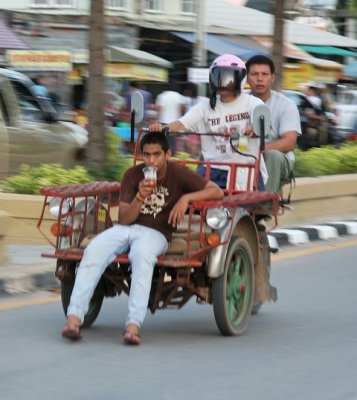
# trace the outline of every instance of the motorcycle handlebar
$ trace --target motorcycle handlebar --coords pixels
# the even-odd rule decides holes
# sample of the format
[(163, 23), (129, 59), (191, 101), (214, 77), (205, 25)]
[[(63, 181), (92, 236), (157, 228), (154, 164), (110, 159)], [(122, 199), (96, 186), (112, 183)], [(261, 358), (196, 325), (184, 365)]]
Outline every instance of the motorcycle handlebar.
[[(216, 132), (217, 133), (211, 132), (198, 132), (183, 130), (169, 131), (169, 127), (164, 127), (160, 133), (162, 133), (168, 136), (168, 134), (173, 135), (186, 135), (207, 136), (216, 136), (229, 138), (235, 140), (239, 139), (240, 136), (239, 133), (228, 134), (224, 133), (220, 133)], [(141, 130), (146, 133), (152, 132), (146, 127), (145, 127)]]

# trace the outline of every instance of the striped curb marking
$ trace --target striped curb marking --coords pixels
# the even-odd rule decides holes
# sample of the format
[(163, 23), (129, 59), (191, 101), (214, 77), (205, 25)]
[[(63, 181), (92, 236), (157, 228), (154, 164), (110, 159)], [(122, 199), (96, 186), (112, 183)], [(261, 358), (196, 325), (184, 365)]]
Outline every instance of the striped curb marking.
[(269, 232), (268, 236), (270, 247), (275, 249), (286, 245), (294, 245), (305, 244), (315, 240), (328, 240), (347, 235), (353, 235), (357, 234), (357, 219), (345, 221), (330, 221), (323, 224), (306, 225), (299, 227), (295, 227), (284, 229), (275, 229)]

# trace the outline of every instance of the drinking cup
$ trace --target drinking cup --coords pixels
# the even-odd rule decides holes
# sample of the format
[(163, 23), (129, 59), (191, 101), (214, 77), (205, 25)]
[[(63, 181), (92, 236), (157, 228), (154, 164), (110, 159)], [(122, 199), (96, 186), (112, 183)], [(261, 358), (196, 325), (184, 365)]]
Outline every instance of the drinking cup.
[(238, 148), (239, 151), (243, 152), (247, 151), (248, 145), (248, 137), (243, 135), (241, 135), (239, 139)]
[(144, 176), (146, 180), (150, 181), (150, 184), (154, 187), (156, 186), (157, 176), (157, 168), (154, 166), (145, 166), (143, 169)]

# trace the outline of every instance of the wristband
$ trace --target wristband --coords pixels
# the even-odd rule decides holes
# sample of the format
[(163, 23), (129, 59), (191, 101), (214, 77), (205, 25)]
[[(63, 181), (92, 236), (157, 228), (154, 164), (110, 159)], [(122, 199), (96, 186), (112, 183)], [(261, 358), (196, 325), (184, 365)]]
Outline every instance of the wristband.
[(140, 192), (137, 192), (136, 196), (135, 196), (138, 201), (143, 203), (145, 199), (145, 198), (140, 195)]

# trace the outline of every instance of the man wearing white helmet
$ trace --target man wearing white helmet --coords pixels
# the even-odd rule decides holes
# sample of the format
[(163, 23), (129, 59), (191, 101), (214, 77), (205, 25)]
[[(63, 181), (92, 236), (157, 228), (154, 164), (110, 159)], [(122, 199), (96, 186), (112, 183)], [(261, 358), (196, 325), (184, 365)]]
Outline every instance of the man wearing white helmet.
[[(177, 120), (168, 124), (169, 131), (179, 131), (184, 130), (202, 133), (210, 132), (215, 133), (238, 135), (245, 135), (250, 137), (246, 153), (253, 154), (258, 154), (259, 144), (259, 138), (254, 138), (251, 126), (253, 118), (253, 112), (256, 106), (264, 103), (259, 99), (241, 91), (246, 74), (246, 68), (244, 62), (239, 58), (230, 54), (224, 54), (214, 60), (209, 71), (209, 84), (211, 92), (210, 98), (196, 104), (183, 116)], [(201, 150), (203, 159), (208, 161), (252, 163), (255, 159), (238, 154), (231, 146), (229, 141), (224, 137), (201, 135)], [(214, 181), (221, 187), (226, 187), (228, 171), (229, 167), (216, 165), (211, 171), (210, 179)], [(261, 156), (261, 174), (264, 182), (267, 182), (267, 173), (264, 161)], [(161, 131), (164, 127), (160, 124), (151, 124), (150, 131)]]

